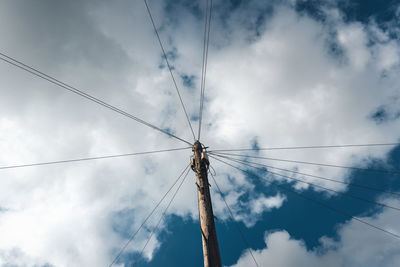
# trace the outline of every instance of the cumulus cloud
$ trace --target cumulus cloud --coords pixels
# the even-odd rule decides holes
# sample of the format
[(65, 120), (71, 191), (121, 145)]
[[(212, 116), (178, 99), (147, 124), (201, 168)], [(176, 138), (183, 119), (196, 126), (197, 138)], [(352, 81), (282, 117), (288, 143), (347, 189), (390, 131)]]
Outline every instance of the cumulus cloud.
[[(209, 88), (208, 93), (209, 99), (207, 114), (211, 124), (205, 134), (214, 147), (223, 148), (242, 147), (250, 147), (255, 140), (260, 147), (288, 146), (319, 144), (369, 143), (378, 140), (398, 140), (399, 122), (397, 118), (399, 93), (398, 87), (399, 55), (399, 43), (393, 40), (389, 41), (384, 38), (379, 41), (371, 32), (377, 28), (374, 23), (364, 25), (356, 22), (345, 22), (339, 11), (326, 13), (326, 22), (322, 23), (305, 15), (301, 15), (292, 9), (285, 7), (276, 9), (274, 13), (265, 23), (265, 30), (258, 37), (251, 41), (235, 36), (238, 40), (230, 40), (233, 44), (216, 53), (210, 63)], [(363, 148), (357, 149), (282, 151), (269, 151), (261, 154), (276, 158), (290, 159), (352, 166), (367, 166), (374, 159), (384, 160), (390, 147), (376, 149)], [(324, 168), (268, 161), (269, 165), (332, 178), (346, 179), (348, 175), (347, 171), (331, 168)], [(385, 111), (383, 118), (375, 117), (381, 106)], [(379, 34), (388, 38), (391, 32), (380, 29)], [(309, 181), (326, 184), (316, 179), (302, 177)], [(336, 189), (345, 189), (339, 185), (335, 185)]]
[[(292, 238), (288, 232), (284, 231), (278, 231), (271, 233), (266, 232), (265, 239), (266, 249), (252, 251), (260, 266), (269, 266), (267, 265), (288, 267), (295, 266), (355, 266), (381, 266), (385, 267), (396, 266), (400, 263), (400, 250), (398, 244), (398, 239), (372, 228), (362, 225), (357, 221), (353, 219), (342, 225), (338, 229), (338, 238), (333, 239), (325, 237), (320, 238), (320, 245), (310, 250), (307, 249), (303, 241)], [(385, 210), (376, 216), (359, 218), (368, 223), (386, 228), (395, 233), (400, 234), (400, 227), (395, 222), (400, 219), (398, 212), (391, 210)], [(245, 252), (234, 267), (247, 266), (252, 266), (254, 263), (249, 253)], [(386, 204), (400, 204), (399, 200), (391, 199), (385, 199)]]
[(268, 197), (262, 196), (258, 198), (251, 201), (252, 203), (251, 208), (252, 206), (252, 211), (257, 214), (263, 212), (265, 209), (278, 208), (281, 206), (286, 199), (286, 197), (279, 194), (275, 195), (277, 196), (272, 197)]
[[(266, 196), (262, 194), (257, 196), (252, 196), (249, 200), (245, 201), (237, 201), (243, 194), (240, 192), (234, 191), (236, 192), (230, 192), (225, 198), (230, 210), (235, 214), (233, 218), (237, 221), (241, 221), (248, 227), (252, 227), (258, 220), (260, 216), (264, 212), (269, 211), (273, 209), (277, 209), (281, 207), (287, 199), (286, 196), (279, 193), (274, 196)], [(230, 214), (227, 209), (226, 205), (219, 194), (214, 194), (212, 197), (214, 201), (213, 206), (214, 211), (219, 215), (218, 219), (226, 219), (230, 218)]]
[[(259, 146), (279, 146), (378, 142), (398, 140), (400, 127), (397, 117), (399, 102), (399, 43), (375, 24), (347, 23), (339, 16), (329, 15), (325, 23), (297, 13), (290, 5), (279, 5), (269, 12), (270, 5), (257, 0), (238, 9), (228, 6), (232, 13), (226, 14), (226, 2), (218, 2), (213, 16), (202, 141), (212, 149), (252, 146), (256, 141)], [(138, 226), (189, 161), (190, 150), (158, 155), (2, 171), (0, 182), (0, 256), (2, 263), (18, 264), (22, 261), (61, 266), (94, 266), (107, 265), (127, 238)], [(0, 34), (8, 37), (1, 40), (0, 45), (2, 51), (158, 126), (168, 129), (189, 141), (191, 136), (142, 1), (119, 1), (111, 4), (107, 1), (5, 1), (0, 11)], [(0, 162), (2, 166), (80, 157), (147, 151), (186, 145), (154, 131), (2, 63), (0, 67), (1, 78), (0, 119)], [(149, 1), (166, 49), (170, 55), (181, 92), (191, 118), (197, 118), (201, 64), (202, 16), (197, 15), (205, 8), (196, 4), (176, 8), (177, 3)], [(248, 214), (234, 208), (237, 218), (246, 222), (249, 216), (255, 221), (263, 212), (284, 205), (285, 197), (281, 195), (252, 197), (242, 204), (240, 198), (246, 193), (254, 196), (255, 186), (243, 173), (213, 161), (217, 173), (216, 178), (230, 205), (248, 209)], [(353, 150), (278, 152), (273, 156), (365, 167), (375, 158), (384, 160), (390, 148), (371, 149)], [(170, 213), (197, 218), (196, 190), (192, 173), (171, 207)], [(283, 167), (347, 180), (347, 173), (339, 170), (307, 167), (291, 164)], [(140, 250), (159, 217), (150, 219), (149, 226), (127, 250), (131, 252)], [(219, 197), (214, 197), (217, 217), (227, 216), (224, 204)], [(146, 252), (148, 259), (160, 244), (155, 238)], [(386, 115), (379, 123), (370, 116), (382, 108)], [(192, 86), (186, 86), (180, 77), (192, 77)]]

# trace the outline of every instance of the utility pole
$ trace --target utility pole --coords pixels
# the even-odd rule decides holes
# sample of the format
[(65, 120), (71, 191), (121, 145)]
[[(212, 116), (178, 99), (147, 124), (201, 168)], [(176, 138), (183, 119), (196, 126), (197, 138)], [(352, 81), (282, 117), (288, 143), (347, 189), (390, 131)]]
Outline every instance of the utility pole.
[(208, 177), (207, 175), (209, 162), (200, 142), (196, 141), (193, 146), (194, 157), (191, 162), (192, 168), (197, 174), (196, 182), (198, 191), (198, 198), (200, 221), (200, 225), (202, 236), (204, 263), (204, 267), (221, 267), (221, 261), (220, 254), (216, 232), (213, 212), (209, 187)]

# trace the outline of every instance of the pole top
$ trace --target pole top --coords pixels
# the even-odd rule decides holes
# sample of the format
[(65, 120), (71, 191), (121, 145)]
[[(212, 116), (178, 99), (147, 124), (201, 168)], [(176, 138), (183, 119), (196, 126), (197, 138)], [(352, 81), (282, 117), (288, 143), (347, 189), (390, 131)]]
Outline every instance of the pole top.
[(202, 150), (202, 145), (199, 141), (198, 139), (193, 145), (193, 151), (197, 151), (202, 152), (203, 148)]

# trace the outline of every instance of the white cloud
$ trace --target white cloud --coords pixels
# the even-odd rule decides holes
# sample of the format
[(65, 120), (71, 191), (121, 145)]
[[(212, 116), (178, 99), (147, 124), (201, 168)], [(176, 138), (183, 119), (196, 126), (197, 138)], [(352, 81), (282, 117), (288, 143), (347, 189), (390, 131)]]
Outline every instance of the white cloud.
[(352, 23), (354, 24), (344, 26), (343, 28), (338, 28), (338, 39), (339, 43), (344, 49), (348, 57), (350, 62), (349, 62), (352, 67), (356, 70), (360, 70), (360, 71), (364, 70), (367, 66), (370, 59), (370, 52), (367, 46), (367, 38), (366, 33), (363, 27), (360, 23)]
[(278, 193), (275, 196), (267, 197), (263, 195), (257, 197), (250, 200), (249, 203), (242, 203), (246, 207), (245, 212), (242, 207), (236, 207), (235, 212), (237, 214), (234, 219), (238, 221), (239, 220), (243, 222), (249, 228), (253, 226), (258, 220), (261, 215), (265, 212), (267, 212), (273, 209), (279, 209), (283, 204), (286, 200), (286, 196)]
[[(285, 231), (279, 231), (271, 233), (266, 233), (265, 240), (266, 248), (260, 250), (252, 251), (255, 258), (260, 266), (280, 266), (284, 267), (299, 266), (323, 266), (332, 267), (336, 266), (351, 267), (365, 266), (376, 267), (389, 267), (398, 266), (400, 262), (400, 249), (398, 245), (398, 239), (387, 234), (362, 224), (353, 219), (339, 227), (338, 232), (339, 237), (338, 241), (325, 237), (320, 238), (320, 245), (311, 250), (307, 249), (303, 241), (294, 239)], [(400, 228), (397, 222), (400, 218), (398, 212), (393, 210), (385, 210), (381, 213), (372, 217), (366, 217), (360, 218), (368, 223), (385, 228), (394, 233), (399, 234)], [(235, 267), (253, 266), (254, 263), (249, 253), (245, 252), (234, 266)], [(391, 199), (384, 201), (388, 204), (399, 205), (400, 201)]]
[(281, 207), (283, 203), (286, 199), (286, 197), (279, 194), (275, 195), (277, 196), (269, 197), (261, 196), (257, 199), (253, 199), (251, 202), (252, 211), (257, 214), (261, 213), (267, 209), (277, 208)]

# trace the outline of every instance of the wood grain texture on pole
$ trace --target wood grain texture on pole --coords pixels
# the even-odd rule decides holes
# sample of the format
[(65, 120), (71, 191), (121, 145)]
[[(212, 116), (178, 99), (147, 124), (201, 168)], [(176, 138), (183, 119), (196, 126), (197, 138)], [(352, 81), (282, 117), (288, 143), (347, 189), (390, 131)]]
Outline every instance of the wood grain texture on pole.
[(204, 260), (204, 267), (221, 267), (221, 260), (216, 231), (209, 187), (207, 172), (207, 166), (205, 160), (202, 160), (201, 154), (203, 149), (199, 141), (196, 141), (194, 144), (193, 149), (195, 157), (195, 168), (197, 176), (198, 200), (199, 205), (200, 225), (202, 235), (202, 239)]

